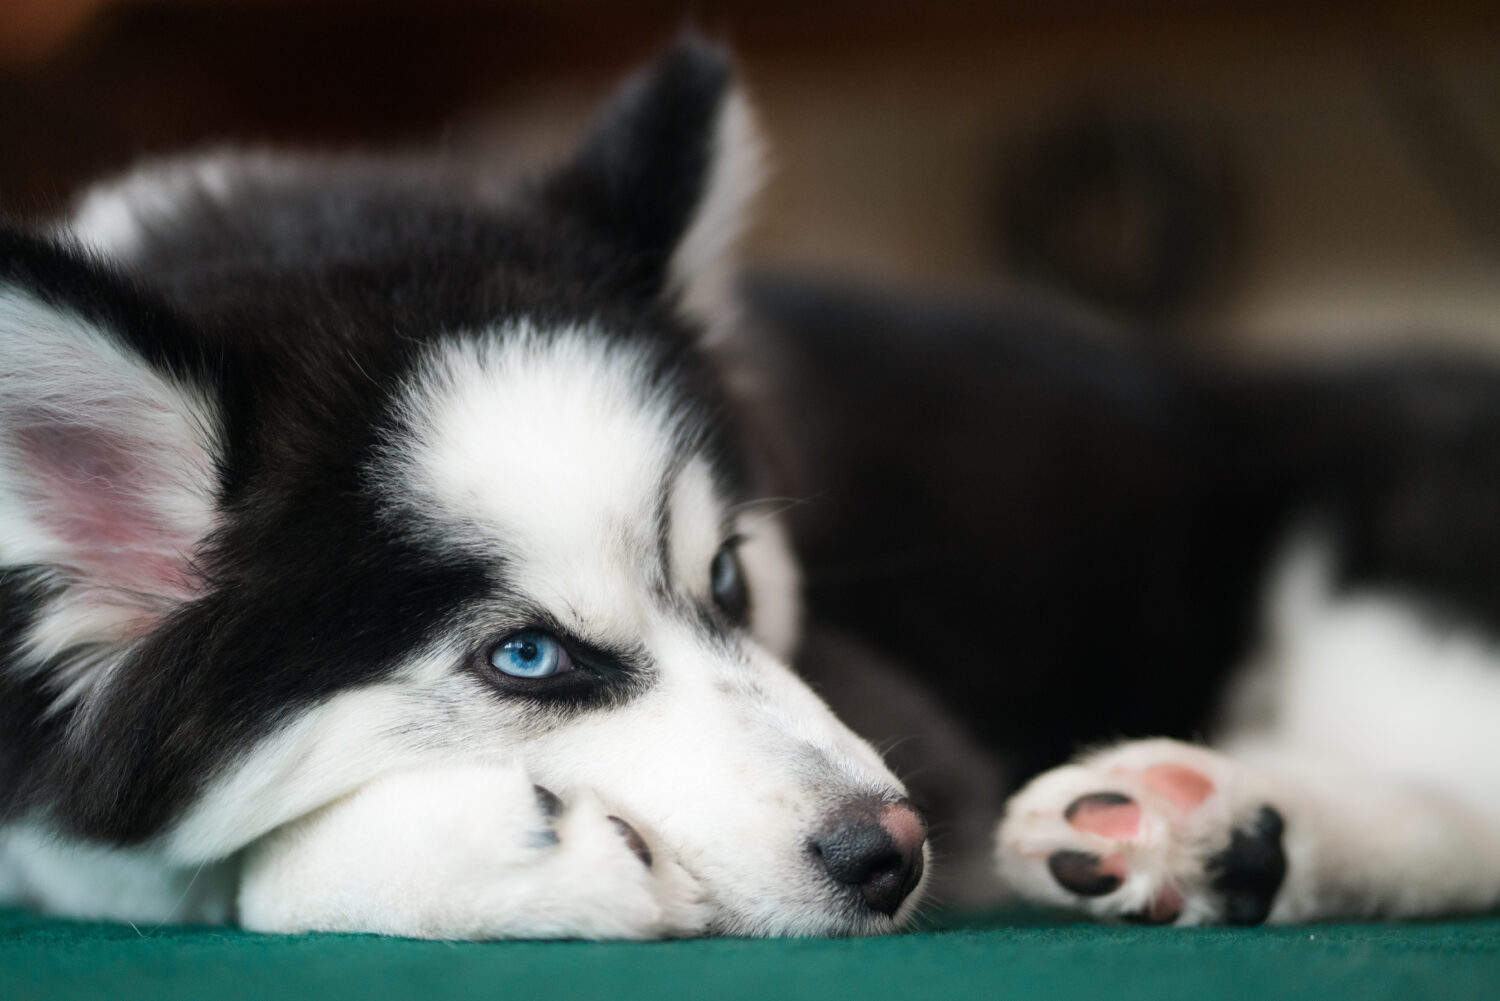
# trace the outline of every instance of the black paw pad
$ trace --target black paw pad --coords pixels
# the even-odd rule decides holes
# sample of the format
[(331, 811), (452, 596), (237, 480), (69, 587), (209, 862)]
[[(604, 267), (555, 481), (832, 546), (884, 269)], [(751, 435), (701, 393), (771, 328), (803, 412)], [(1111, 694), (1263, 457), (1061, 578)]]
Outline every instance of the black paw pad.
[(1064, 850), (1053, 853), (1048, 860), (1049, 870), (1058, 883), (1073, 893), (1084, 896), (1101, 896), (1112, 892), (1122, 884), (1118, 876), (1100, 871), (1101, 861), (1098, 856), (1078, 851)]
[(1224, 922), (1233, 925), (1255, 925), (1265, 922), (1285, 875), (1287, 866), (1282, 844), (1284, 820), (1278, 811), (1267, 805), (1261, 807), (1247, 826), (1233, 831), (1229, 847), (1208, 860), (1207, 869), (1224, 906)]
[(637, 831), (627, 822), (616, 816), (607, 817), (619, 830), (627, 845), (646, 867), (650, 868), (653, 863), (653, 858), (650, 850), (645, 841)]

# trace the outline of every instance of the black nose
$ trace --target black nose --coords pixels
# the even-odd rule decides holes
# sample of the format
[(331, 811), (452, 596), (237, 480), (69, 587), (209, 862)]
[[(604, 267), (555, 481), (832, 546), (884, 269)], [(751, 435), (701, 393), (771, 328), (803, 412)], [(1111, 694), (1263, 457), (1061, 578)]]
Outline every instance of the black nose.
[(907, 801), (891, 802), (872, 798), (851, 801), (831, 817), (823, 833), (814, 839), (813, 849), (827, 872), (837, 882), (858, 888), (863, 900), (872, 910), (892, 916), (919, 883), (923, 869), (923, 846), (927, 833), (925, 820)]

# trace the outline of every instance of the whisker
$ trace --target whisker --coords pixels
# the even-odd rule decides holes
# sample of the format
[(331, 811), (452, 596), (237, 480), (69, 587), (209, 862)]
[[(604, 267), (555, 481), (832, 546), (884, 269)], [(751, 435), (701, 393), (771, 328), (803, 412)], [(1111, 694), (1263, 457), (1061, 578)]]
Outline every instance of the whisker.
[[(208, 861), (205, 860), (198, 865), (188, 883), (170, 909), (169, 913), (175, 913), (195, 884)], [(166, 924), (168, 919), (165, 917), (152, 928), (153, 933), (159, 930)]]
[(727, 512), (731, 517), (738, 514), (771, 505), (778, 505), (772, 509), (764, 512), (754, 524), (777, 517), (787, 511), (808, 504), (828, 498), (826, 491), (805, 497), (775, 496), (757, 498), (732, 505)]

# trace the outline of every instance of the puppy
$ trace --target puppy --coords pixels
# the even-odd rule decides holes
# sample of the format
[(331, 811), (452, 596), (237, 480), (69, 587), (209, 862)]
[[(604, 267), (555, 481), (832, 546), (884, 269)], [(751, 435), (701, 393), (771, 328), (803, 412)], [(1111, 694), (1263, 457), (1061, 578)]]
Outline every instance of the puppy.
[(92, 190), (53, 235), (6, 230), (0, 240), (0, 881), (5, 897), (58, 913), (146, 921), (233, 920), (261, 930), (329, 929), (454, 938), (878, 933), (902, 927), (923, 895), (926, 826), (893, 773), (786, 666), (798, 632), (797, 572), (706, 350), (728, 305), (730, 248), (754, 180), (756, 144), (724, 56), (689, 40), (626, 86), (562, 167), (497, 194), (479, 172), (241, 154), (159, 163)]
[[(1055, 304), (958, 302), (764, 276), (737, 287), (731, 246), (756, 179), (757, 141), (723, 55), (689, 41), (626, 86), (562, 167), (508, 188), (460, 167), (230, 154), (153, 164), (93, 190), (55, 234), (6, 232), (0, 274), (0, 892), (54, 912), (145, 920), (234, 920), (265, 930), (333, 929), (470, 938), (879, 933), (903, 927), (930, 888), (956, 900), (990, 900), (996, 872), (1025, 897), (1110, 919), (1182, 924), (1418, 915), (1487, 907), (1500, 901), (1500, 653), (1500, 528), (1500, 378), (1481, 365), (1400, 361), (1321, 371), (1239, 373), (1145, 352)], [(911, 778), (909, 791), (801, 678)]]

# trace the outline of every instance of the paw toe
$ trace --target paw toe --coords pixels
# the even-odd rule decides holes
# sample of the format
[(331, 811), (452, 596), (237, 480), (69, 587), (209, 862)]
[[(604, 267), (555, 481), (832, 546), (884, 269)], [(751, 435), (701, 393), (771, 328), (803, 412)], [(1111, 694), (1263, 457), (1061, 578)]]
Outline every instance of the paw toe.
[(546, 825), (530, 832), (526, 842), (530, 848), (546, 848), (557, 845), (560, 839), (553, 825), (562, 812), (563, 807), (560, 799), (549, 790), (539, 785), (533, 785), (532, 790), (541, 817)]
[(562, 811), (562, 803), (558, 796), (541, 785), (533, 785), (532, 789), (537, 802), (538, 808), (544, 816), (550, 819), (556, 819)]
[(611, 815), (606, 818), (615, 825), (628, 846), (645, 867), (651, 868), (653, 864), (653, 856), (645, 840), (634, 827), (620, 817)]

